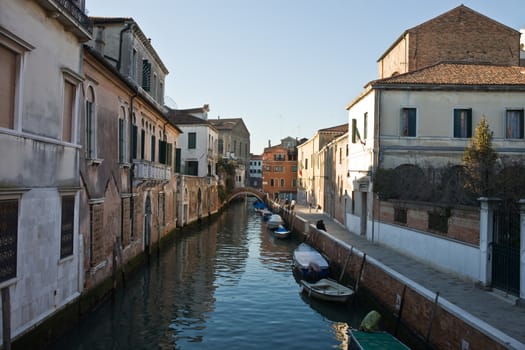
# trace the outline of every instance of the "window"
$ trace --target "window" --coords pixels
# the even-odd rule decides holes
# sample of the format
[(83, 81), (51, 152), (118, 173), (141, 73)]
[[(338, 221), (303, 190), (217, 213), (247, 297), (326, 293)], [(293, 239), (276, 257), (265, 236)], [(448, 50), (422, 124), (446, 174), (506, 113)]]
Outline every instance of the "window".
[(224, 148), (224, 143), (223, 139), (219, 139), (218, 142), (218, 152), (219, 154), (223, 154)]
[(61, 231), (60, 254), (60, 259), (73, 255), (73, 250), (74, 222), (75, 196), (63, 196), (62, 199), (61, 222)]
[(85, 140), (86, 158), (89, 159), (96, 159), (96, 129), (95, 106), (95, 97), (93, 87), (89, 86), (86, 91), (85, 114), (86, 142)]
[(140, 149), (141, 153), (140, 154), (141, 158), (140, 159), (144, 160), (145, 158), (145, 145), (146, 131), (143, 129), (141, 129), (141, 140)]
[(0, 79), (0, 127), (12, 129), (14, 128), (15, 107), (15, 95), (17, 78), (18, 62), (18, 54), (0, 44), (0, 75), (3, 79)]
[(132, 135), (132, 143), (131, 150), (132, 154), (131, 155), (132, 159), (136, 159), (138, 155), (138, 128), (136, 124), (136, 119), (134, 115), (133, 116)]
[(151, 137), (151, 154), (150, 158), (152, 162), (155, 162), (156, 158), (156, 138), (153, 134)]
[(137, 51), (134, 47), (132, 53), (132, 58), (130, 75), (133, 80), (137, 79), (136, 78), (137, 62)]
[(0, 280), (1, 283), (17, 277), (17, 247), (18, 225), (18, 199), (7, 199), (5, 200), (0, 200)]
[(185, 170), (186, 175), (189, 175), (198, 176), (198, 162), (196, 161), (187, 161), (186, 164), (186, 172)]
[(443, 213), (439, 212), (429, 212), (428, 215), (428, 229), (435, 232), (440, 233), (448, 233), (448, 218), (449, 216)]
[(196, 147), (196, 134), (195, 132), (192, 132), (188, 133), (188, 148), (191, 149), (195, 149)]
[(368, 128), (368, 112), (364, 113), (364, 118), (363, 133), (363, 137), (365, 141), (367, 138)]
[(75, 107), (76, 93), (76, 85), (66, 80), (64, 82), (64, 99), (63, 104), (64, 108), (63, 112), (62, 141), (71, 142), (72, 140), (72, 134), (74, 111)]
[(274, 183), (274, 179), (271, 179), (270, 182), (270, 186), (273, 187), (274, 187), (275, 181)]
[(510, 109), (506, 111), (506, 138), (511, 139), (524, 139), (524, 109)]
[(306, 158), (305, 161), (305, 165), (304, 169), (307, 170), (308, 168), (308, 158)]
[(285, 170), (284, 166), (274, 166), (274, 167), (273, 171), (276, 172), (284, 172)]
[(454, 109), (454, 138), (470, 138), (472, 135), (472, 109)]
[(118, 123), (119, 140), (118, 149), (119, 153), (118, 154), (120, 163), (125, 163), (127, 160), (127, 156), (126, 147), (127, 143), (126, 120), (126, 111), (124, 107), (120, 107), (120, 111)]
[(402, 108), (401, 111), (401, 136), (406, 137), (416, 137), (416, 108)]
[(151, 88), (151, 81), (150, 83), (151, 77), (151, 63), (147, 60), (143, 60), (142, 75), (142, 87), (145, 91), (149, 92)]
[(280, 179), (280, 187), (285, 187), (285, 180), (284, 179)]
[(152, 95), (155, 100), (158, 100), (158, 93), (157, 78), (157, 74), (154, 73), (153, 76), (153, 88)]
[(17, 95), (20, 95), (20, 82), (22, 78), (24, 53), (33, 49), (33, 47), (12, 33), (9, 32), (0, 27), (0, 119), (0, 128), (19, 129), (17, 123), (19, 112)]
[(397, 223), (406, 224), (407, 222), (407, 209), (405, 208), (398, 207), (394, 207), (394, 221)]

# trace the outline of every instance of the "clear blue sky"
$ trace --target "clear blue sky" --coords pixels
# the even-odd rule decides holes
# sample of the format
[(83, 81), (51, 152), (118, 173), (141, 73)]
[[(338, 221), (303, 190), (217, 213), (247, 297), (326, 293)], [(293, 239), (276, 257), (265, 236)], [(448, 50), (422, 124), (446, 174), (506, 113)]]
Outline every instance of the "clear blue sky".
[(210, 118), (242, 118), (251, 133), (251, 152), (260, 155), (270, 139), (273, 146), (285, 137), (311, 138), (317, 130), (346, 123), (348, 118), (345, 106), (359, 94), (367, 82), (377, 78), (377, 60), (404, 31), (463, 4), (482, 14), (517, 30), (525, 28), (525, 0), (466, 0), (462, 2), (449, 0), (369, 0), (363, 1), (345, 0), (85, 0), (89, 16), (122, 17), (133, 17), (153, 45), (170, 72), (165, 85), (166, 95), (176, 102), (178, 108), (192, 108), (210, 104)]

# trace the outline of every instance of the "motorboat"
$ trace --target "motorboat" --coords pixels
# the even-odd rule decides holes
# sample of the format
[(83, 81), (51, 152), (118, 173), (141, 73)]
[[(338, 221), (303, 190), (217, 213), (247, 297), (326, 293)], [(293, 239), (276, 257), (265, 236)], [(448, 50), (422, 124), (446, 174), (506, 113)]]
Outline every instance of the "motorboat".
[(321, 300), (337, 302), (347, 302), (352, 295), (355, 294), (353, 290), (331, 279), (323, 278), (316, 282), (312, 283), (302, 280), (300, 282), (302, 287), (302, 291), (311, 297), (316, 298)]
[(284, 224), (284, 222), (282, 218), (279, 214), (272, 214), (269, 218), (267, 222), (267, 227), (272, 230), (277, 229), (279, 226)]
[(290, 235), (291, 231), (284, 226), (283, 225), (279, 225), (274, 231), (273, 229), (273, 235), (277, 238), (286, 238)]
[(293, 268), (298, 274), (299, 280), (304, 280), (310, 282), (314, 282), (319, 280), (328, 276), (329, 270), (329, 265), (327, 260), (317, 250), (306, 243), (302, 243), (294, 250), (293, 257)]

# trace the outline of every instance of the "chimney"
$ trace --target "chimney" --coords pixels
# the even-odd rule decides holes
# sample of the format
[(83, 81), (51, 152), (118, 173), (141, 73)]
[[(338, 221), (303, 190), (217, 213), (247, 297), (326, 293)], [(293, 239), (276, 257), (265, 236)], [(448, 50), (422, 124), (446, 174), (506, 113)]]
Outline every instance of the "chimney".
[(271, 141), (269, 138), (268, 143), (268, 147), (271, 147)]

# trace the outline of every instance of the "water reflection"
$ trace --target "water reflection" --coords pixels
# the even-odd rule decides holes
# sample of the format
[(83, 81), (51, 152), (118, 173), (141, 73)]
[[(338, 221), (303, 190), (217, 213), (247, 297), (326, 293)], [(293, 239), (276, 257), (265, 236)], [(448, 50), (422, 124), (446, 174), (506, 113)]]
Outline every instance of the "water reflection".
[(70, 334), (55, 345), (53, 349), (222, 349), (299, 348), (303, 349), (346, 348), (348, 326), (359, 322), (360, 318), (350, 306), (333, 305), (305, 298), (292, 275), (291, 266), (292, 253), (298, 243), (290, 239), (275, 239), (267, 230), (260, 217), (254, 213), (251, 204), (238, 203), (233, 205), (216, 220), (210, 223), (203, 221), (202, 226), (180, 233), (170, 248), (163, 252), (159, 258), (133, 275), (122, 289), (116, 292), (113, 298), (90, 315)]

